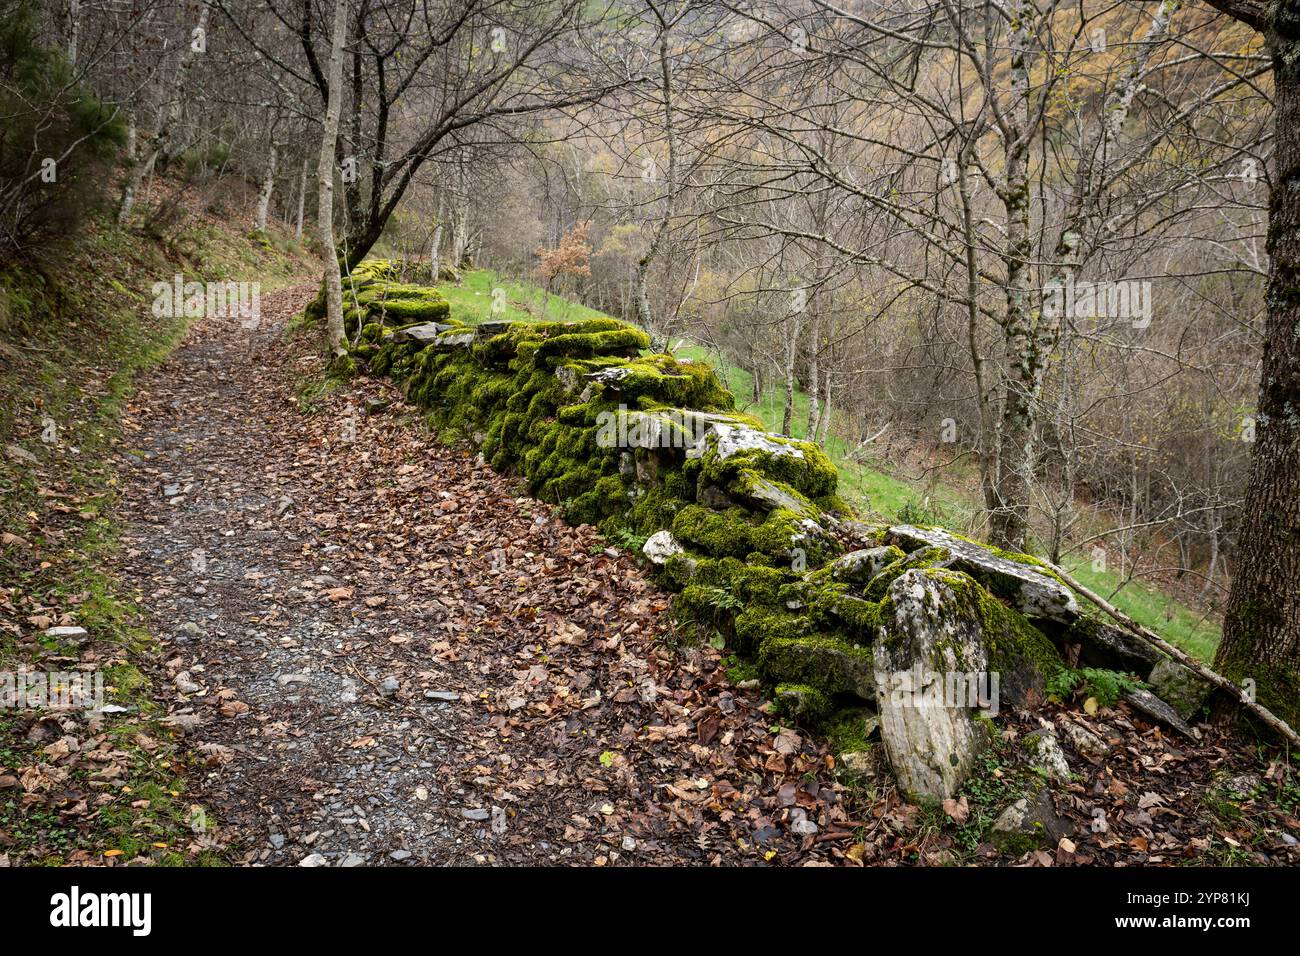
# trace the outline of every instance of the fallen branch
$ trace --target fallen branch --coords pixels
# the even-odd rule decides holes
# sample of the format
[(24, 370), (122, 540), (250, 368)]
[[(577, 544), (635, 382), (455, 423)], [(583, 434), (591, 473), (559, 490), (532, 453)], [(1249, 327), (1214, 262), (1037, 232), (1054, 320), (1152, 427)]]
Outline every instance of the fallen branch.
[(1196, 673), (1202, 678), (1224, 691), (1251, 713), (1293, 745), (1300, 749), (1300, 736), (1286, 722), (1252, 699), (1233, 682), (1207, 667), (1136, 621), (1079, 582), (1063, 569), (1048, 562), (1048, 566), (1054, 570), (1067, 585), (1099, 607), (1114, 619), (1136, 635)]

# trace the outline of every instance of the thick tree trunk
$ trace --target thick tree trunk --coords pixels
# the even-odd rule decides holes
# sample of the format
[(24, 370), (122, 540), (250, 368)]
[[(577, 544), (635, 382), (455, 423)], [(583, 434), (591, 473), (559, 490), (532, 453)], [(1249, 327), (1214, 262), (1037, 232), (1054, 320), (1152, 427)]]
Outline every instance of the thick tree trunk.
[(1030, 197), (1028, 167), (1030, 37), (1031, 7), (1021, 2), (1016, 21), (1011, 24), (1011, 83), (1016, 96), (1006, 121), (1004, 214), (1005, 218), (1005, 313), (1002, 321), (1006, 364), (996, 480), (987, 488), (991, 543), (1015, 551), (1023, 550), (1028, 527), (1030, 495), (1036, 462), (1037, 403), (1041, 388), (1041, 363), (1033, 315), (1032, 267), (1033, 245), (1030, 230)]
[(274, 187), (278, 151), (276, 144), (272, 143), (270, 147), (270, 154), (259, 193), (255, 224), (255, 229), (260, 232), (265, 231), (270, 207), (270, 203)]
[(321, 143), (317, 174), (318, 180), (318, 222), (324, 257), (328, 340), (331, 352), (337, 357), (346, 354), (342, 307), (342, 291), (340, 265), (335, 244), (333, 221), (333, 206), (335, 154), (339, 128), (340, 102), (342, 95), (341, 78), (346, 22), (347, 0), (335, 0), (331, 55), (329, 65), (329, 96)]
[[(1268, 245), (1270, 264), (1264, 348), (1254, 443), (1247, 487), (1240, 514), (1233, 581), (1215, 667), (1235, 682), (1253, 681), (1258, 701), (1292, 725), (1300, 714), (1300, 537), (1300, 6), (1290, 2), (1271, 7), (1271, 23), (1251, 23), (1263, 29), (1273, 57), (1276, 131)], [(1240, 17), (1234, 4), (1214, 4)], [(1258, 9), (1246, 4), (1247, 15)]]

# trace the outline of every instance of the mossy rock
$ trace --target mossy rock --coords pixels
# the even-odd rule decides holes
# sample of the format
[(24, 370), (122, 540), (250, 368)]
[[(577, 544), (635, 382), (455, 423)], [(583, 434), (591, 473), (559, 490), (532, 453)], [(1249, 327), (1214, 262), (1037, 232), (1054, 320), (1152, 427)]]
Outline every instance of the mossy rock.
[(863, 592), (863, 599), (870, 601), (879, 601), (884, 598), (894, 580), (910, 570), (924, 570), (941, 564), (949, 560), (950, 554), (947, 549), (939, 547), (927, 547), (897, 558), (886, 566), (869, 581)]
[[(889, 645), (896, 639), (893, 625), (897, 620), (896, 601), (901, 593), (917, 594), (916, 585), (929, 592), (924, 609), (917, 612), (931, 624), (939, 624), (946, 618), (978, 627), (977, 641), (984, 659), (966, 657), (968, 646), (957, 642), (940, 642), (935, 649), (936, 656), (925, 664), (936, 672), (956, 670), (969, 671), (985, 670), (998, 674), (1001, 698), (1005, 705), (1024, 706), (1043, 699), (1047, 683), (1067, 669), (1052, 643), (1022, 615), (1004, 604), (968, 575), (950, 569), (911, 570), (895, 581), (881, 606), (880, 615), (884, 635), (880, 644)], [(936, 599), (935, 587), (944, 593)]]
[(738, 424), (716, 423), (705, 437), (702, 459), (702, 479), (721, 488), (728, 488), (747, 471), (790, 487), (811, 501), (834, 495), (837, 484), (837, 472), (832, 462), (817, 445), (770, 435), (759, 428)]
[(580, 372), (581, 381), (588, 387), (615, 401), (633, 406), (640, 400), (649, 399), (660, 405), (676, 406), (707, 411), (730, 411), (734, 409), (734, 398), (721, 383), (712, 367), (703, 363), (680, 361), (668, 354), (657, 354), (626, 360), (605, 361)]
[(889, 528), (888, 537), (908, 551), (924, 548), (941, 547), (949, 552), (948, 565), (971, 576), (994, 594), (1008, 601), (1023, 614), (1034, 619), (1045, 619), (1067, 627), (1079, 618), (1080, 610), (1074, 593), (1043, 560), (1031, 555), (1008, 552), (943, 529), (902, 525)]
[(989, 834), (989, 841), (1006, 855), (1018, 857), (1038, 848), (1054, 848), (1062, 839), (1073, 834), (1073, 828), (1068, 819), (1057, 814), (1049, 788), (1040, 783), (1031, 786), (1028, 792), (1003, 809), (992, 825)]
[(826, 696), (851, 695), (863, 701), (874, 701), (876, 694), (872, 650), (868, 647), (856, 646), (844, 640), (823, 636), (769, 637), (760, 645), (758, 660), (760, 670), (770, 682), (780, 684), (803, 684), (814, 687)]
[(775, 689), (774, 698), (781, 712), (786, 713), (806, 724), (815, 726), (825, 719), (832, 711), (831, 702), (817, 689), (806, 685), (792, 684), (782, 684)]

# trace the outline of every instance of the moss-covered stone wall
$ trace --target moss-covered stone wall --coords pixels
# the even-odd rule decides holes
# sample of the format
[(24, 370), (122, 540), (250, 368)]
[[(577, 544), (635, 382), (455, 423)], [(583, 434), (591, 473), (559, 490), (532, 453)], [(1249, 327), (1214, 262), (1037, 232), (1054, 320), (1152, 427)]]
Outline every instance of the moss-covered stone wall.
[[(837, 470), (818, 446), (770, 434), (758, 420), (736, 411), (734, 400), (710, 366), (650, 352), (648, 335), (612, 318), (575, 322), (459, 324), (442, 314), (410, 326), (392, 303), (431, 301), (429, 293), (391, 281), (392, 270), (383, 263), (365, 263), (358, 273), (361, 331), (353, 355), (373, 374), (388, 374), (400, 384), (408, 401), (426, 409), (436, 426), (475, 442), (494, 467), (524, 476), (533, 495), (560, 506), (570, 521), (597, 525), (614, 539), (641, 549), (656, 564), (661, 581), (676, 593), (675, 613), (753, 664), (779, 703), (812, 722), (874, 701), (872, 646), (880, 636), (890, 583), (906, 572), (949, 563), (954, 547), (893, 546), (888, 528), (863, 526), (836, 494)], [(1042, 638), (1026, 624), (1030, 640)]]

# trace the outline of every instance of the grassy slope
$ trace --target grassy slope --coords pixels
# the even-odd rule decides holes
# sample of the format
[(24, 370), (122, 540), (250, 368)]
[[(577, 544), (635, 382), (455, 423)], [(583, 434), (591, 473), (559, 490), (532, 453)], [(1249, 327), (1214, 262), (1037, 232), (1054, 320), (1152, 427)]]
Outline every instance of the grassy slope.
[[(460, 284), (440, 284), (438, 288), (451, 304), (451, 317), (472, 323), (493, 318), (514, 321), (574, 321), (605, 316), (600, 312), (556, 295), (547, 296), (543, 290), (532, 284), (504, 279), (491, 270), (473, 270), (465, 274)], [(500, 315), (492, 316), (492, 292), (496, 287), (506, 290), (507, 304)]]
[[(956, 487), (937, 481), (924, 487), (890, 474), (877, 465), (848, 458), (852, 445), (838, 435), (831, 435), (825, 449), (840, 470), (840, 493), (858, 508), (878, 515), (887, 520), (930, 521), (960, 528), (967, 527), (981, 506)], [(1219, 626), (1149, 585), (1135, 581), (1126, 583), (1117, 571), (1094, 571), (1088, 559), (1076, 558), (1064, 564), (1085, 585), (1110, 599), (1121, 610), (1196, 656), (1209, 661), (1219, 640)], [(498, 286), (505, 289), (510, 303), (499, 318), (531, 322), (542, 318), (543, 292), (526, 282), (506, 281), (486, 269), (467, 272), (460, 285), (444, 284), (438, 287), (452, 304), (452, 316), (472, 323), (490, 317), (491, 290)], [(677, 349), (679, 357), (708, 362), (714, 366), (743, 406), (752, 395), (752, 376), (712, 350), (700, 345)], [(775, 432), (781, 428), (785, 398), (783, 388), (774, 385), (764, 390), (759, 401), (744, 408), (761, 419)], [(584, 306), (551, 295), (545, 318), (560, 320), (574, 320), (604, 315)], [(795, 437), (804, 438), (808, 419), (808, 395), (801, 390), (795, 392), (792, 431)]]
[[(164, 359), (184, 334), (185, 320), (152, 317), (152, 284), (182, 273), (188, 279), (260, 280), (264, 292), (302, 272), (305, 261), (279, 234), (260, 244), (216, 220), (196, 222), (166, 250), (152, 240), (109, 228), (83, 240), (55, 275), (54, 286), (29, 272), (9, 271), (1, 275), (0, 325), (11, 330), (0, 337), (0, 445), (14, 445), (38, 459), (32, 466), (11, 450), (0, 456), (0, 530), (7, 534), (0, 549), (0, 669), (67, 670), (77, 665), (78, 649), (39, 636), (51, 624), (75, 624), (89, 631), (110, 701), (135, 709), (106, 723), (123, 775), (112, 782), (93, 781), (89, 767), (71, 762), (67, 790), (84, 795), (85, 805), (71, 798), (63, 805), (24, 801), (18, 788), (0, 789), (0, 852), (18, 853), (25, 862), (65, 863), (145, 856), (163, 864), (214, 860), (190, 830), (194, 810), (185, 799), (185, 767), (169, 732), (160, 726), (148, 666), (158, 649), (130, 595), (106, 572), (120, 533), (112, 514), (119, 481), (112, 462), (123, 432), (120, 416), (137, 374)], [(30, 714), (0, 711), (0, 776), (45, 764), (45, 755), (24, 736)], [(46, 415), (58, 425), (57, 442), (41, 440), (41, 421)]]

